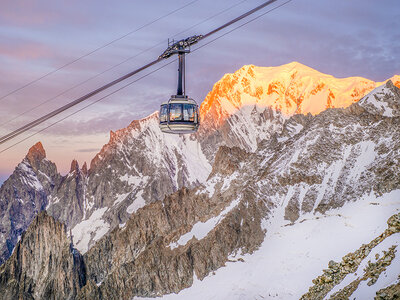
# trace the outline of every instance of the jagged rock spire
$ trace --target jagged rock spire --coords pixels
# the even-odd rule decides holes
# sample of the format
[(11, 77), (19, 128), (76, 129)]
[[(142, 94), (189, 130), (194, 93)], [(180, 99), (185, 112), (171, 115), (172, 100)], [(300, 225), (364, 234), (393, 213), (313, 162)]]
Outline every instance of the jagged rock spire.
[(26, 156), (28, 160), (32, 163), (33, 162), (40, 161), (46, 158), (46, 153), (41, 142), (40, 141), (30, 148)]
[(71, 163), (70, 173), (75, 172), (73, 171), (79, 172), (79, 165), (77, 160), (75, 158)]
[(88, 173), (87, 164), (85, 161), (84, 163), (81, 170), (84, 175), (87, 175)]

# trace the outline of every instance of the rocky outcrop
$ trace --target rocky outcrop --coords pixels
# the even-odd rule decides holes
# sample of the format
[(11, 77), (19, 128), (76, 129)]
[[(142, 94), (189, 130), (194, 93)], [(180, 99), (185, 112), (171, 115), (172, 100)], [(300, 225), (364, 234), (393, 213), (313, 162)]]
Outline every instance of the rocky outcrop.
[(228, 176), (232, 175), (235, 171), (239, 170), (241, 165), (246, 158), (251, 154), (240, 148), (236, 147), (231, 148), (226, 146), (221, 146), (218, 150), (215, 159), (212, 170), (208, 178), (210, 178), (217, 174), (224, 176)]
[(399, 299), (400, 297), (400, 282), (398, 282), (378, 291), (376, 294), (375, 300), (386, 300)]
[[(71, 227), (72, 226), (80, 222), (85, 216), (85, 200), (86, 194), (87, 176), (84, 169), (81, 170), (77, 161), (73, 160), (71, 164), (70, 172), (66, 176), (62, 178), (59, 184), (48, 197), (49, 204), (46, 211), (56, 219)], [(64, 208), (68, 206), (68, 210)]]
[[(341, 262), (330, 261), (327, 269), (324, 270), (322, 275), (313, 280), (314, 285), (309, 290), (301, 299), (324, 299), (328, 295), (329, 299), (350, 299), (352, 294), (356, 291), (362, 281), (367, 281), (367, 285), (371, 286), (375, 284), (382, 273), (392, 262), (398, 249), (396, 245), (390, 246), (387, 251), (383, 251), (383, 255), (376, 254), (375, 262), (368, 261), (361, 274), (358, 270), (361, 263), (367, 258), (371, 251), (391, 235), (400, 232), (400, 214), (395, 214), (388, 221), (388, 229), (379, 236), (369, 243), (361, 246), (358, 250), (343, 257)], [(395, 284), (377, 292), (376, 299), (397, 299), (393, 296), (399, 291)], [(342, 282), (346, 275), (357, 272), (354, 280), (349, 283), (334, 293), (328, 294), (336, 286)], [(386, 298), (390, 295), (393, 298)]]
[[(264, 231), (261, 226), (261, 219), (266, 213), (267, 209), (264, 203), (256, 203), (252, 197), (246, 192), (241, 192), (243, 198), (232, 206), (231, 199), (238, 195), (232, 191), (209, 198), (206, 194), (199, 193), (195, 190), (182, 189), (178, 192), (165, 198), (163, 202), (159, 201), (140, 209), (127, 223), (124, 227), (116, 229), (109, 235), (103, 238), (85, 254), (85, 261), (87, 265), (88, 277), (99, 285), (99, 289), (103, 299), (130, 299), (134, 296), (155, 296), (179, 291), (191, 285), (194, 277), (202, 279), (210, 273), (224, 265), (229, 255), (240, 250), (244, 253), (250, 253), (257, 249), (263, 239)], [(209, 233), (203, 237), (192, 235), (192, 231), (196, 231), (196, 226), (213, 218), (221, 218), (218, 224), (210, 223)], [(182, 241), (183, 234), (192, 237)]]
[(73, 248), (67, 235), (65, 226), (60, 223), (43, 211), (34, 220), (27, 230), (22, 235), (11, 256), (7, 262), (0, 267), (0, 299), (75, 299), (79, 291), (86, 283), (85, 268), (82, 257), (77, 250)]
[(358, 104), (371, 114), (387, 117), (400, 117), (400, 88), (396, 87), (390, 79), (383, 85), (377, 88), (372, 92), (361, 100)]
[(46, 159), (46, 154), (40, 141), (32, 147), (22, 162), (18, 165), (13, 173), (4, 183), (0, 189), (0, 266), (9, 257), (19, 237), (26, 229), (37, 214), (41, 211), (45, 209), (48, 203), (47, 198), (58, 184), (61, 178), (57, 171), (55, 164)]

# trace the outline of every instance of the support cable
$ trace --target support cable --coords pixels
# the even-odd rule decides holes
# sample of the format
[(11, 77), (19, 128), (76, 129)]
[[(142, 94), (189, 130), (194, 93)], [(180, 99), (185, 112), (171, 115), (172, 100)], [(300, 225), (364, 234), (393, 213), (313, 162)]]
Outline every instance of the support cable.
[[(55, 96), (48, 99), (26, 110), (14, 117), (1, 124), (0, 123), (0, 127), (4, 126), (17, 119), (52, 101), (56, 99), (61, 96), (62, 96), (78, 87), (79, 87), (90, 81), (123, 64), (155, 48), (164, 44), (166, 42), (162, 41), (148, 48), (143, 50), (136, 54), (101, 72), (73, 86), (63, 91)], [(173, 38), (190, 30), (214, 18), (239, 5), (249, 0), (243, 0), (201, 21), (178, 33), (172, 36)]]
[[(134, 75), (160, 62), (163, 58), (159, 57), (159, 58), (138, 69), (127, 74), (95, 90), (57, 109), (34, 121), (29, 123), (22, 127), (0, 138), (0, 144), (2, 144), (13, 138), (51, 118), (89, 98)], [(270, 0), (242, 15), (230, 21), (201, 37), (203, 39), (223, 29), (265, 7), (278, 0)], [(232, 32), (276, 9), (283, 6), (292, 1), (293, 0), (288, 0), (280, 5), (240, 25), (203, 45), (193, 50), (193, 52)], [(135, 82), (147, 76), (172, 63), (172, 61), (132, 82), (127, 84), (113, 92), (88, 105), (81, 109), (81, 110), (109, 96)], [(58, 123), (57, 121), (44, 129), (39, 131), (40, 132)], [(13, 146), (13, 145), (0, 152), (1, 153)], [(70, 115), (60, 120), (61, 121), (70, 116)]]

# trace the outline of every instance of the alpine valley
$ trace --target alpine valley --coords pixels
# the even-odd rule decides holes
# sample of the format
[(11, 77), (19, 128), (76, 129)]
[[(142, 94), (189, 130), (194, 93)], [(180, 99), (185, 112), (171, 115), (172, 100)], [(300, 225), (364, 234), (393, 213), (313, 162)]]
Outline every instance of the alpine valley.
[(226, 74), (214, 86), (200, 106), (201, 124), (198, 133), (190, 135), (163, 135), (158, 126), (158, 112), (133, 122), (126, 128), (110, 133), (110, 139), (88, 166), (73, 160), (69, 174), (63, 176), (58, 173), (56, 165), (47, 159), (45, 150), (40, 142), (34, 145), (0, 189), (0, 299), (144, 299), (158, 297), (165, 299), (322, 299), (394, 299), (400, 295), (400, 76), (395, 76), (382, 83), (358, 77), (335, 78), (294, 62), (276, 67), (245, 66), (232, 74)]

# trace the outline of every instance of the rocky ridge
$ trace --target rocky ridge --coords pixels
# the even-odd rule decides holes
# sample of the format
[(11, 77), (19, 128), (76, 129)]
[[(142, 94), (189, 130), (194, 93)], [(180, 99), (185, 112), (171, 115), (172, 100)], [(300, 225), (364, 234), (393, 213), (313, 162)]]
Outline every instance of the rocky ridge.
[[(368, 286), (374, 285), (391, 264), (396, 255), (398, 255), (398, 246), (399, 238), (397, 238), (397, 244), (393, 245), (389, 244), (383, 250), (376, 253), (371, 253), (377, 246), (394, 234), (400, 235), (400, 214), (395, 214), (387, 221), (388, 227), (382, 234), (367, 244), (361, 246), (358, 250), (343, 257), (341, 262), (330, 261), (327, 269), (324, 270), (322, 275), (313, 280), (314, 285), (309, 290), (309, 292), (302, 296), (301, 299), (350, 299), (363, 281), (367, 281)], [(390, 294), (384, 291), (397, 291), (397, 297), (400, 283), (396, 282), (383, 289), (377, 290), (375, 299), (395, 299), (395, 294)], [(344, 284), (338, 285), (347, 277), (351, 276), (347, 274), (354, 274), (353, 278), (349, 280)]]
[(46, 159), (46, 154), (41, 143), (39, 142), (29, 149), (28, 153), (24, 159), (16, 168), (14, 172), (3, 184), (0, 189), (0, 265), (10, 256), (15, 244), (17, 243), (18, 238), (26, 229), (36, 215), (41, 211), (45, 209), (48, 202), (48, 197), (59, 183), (61, 178), (57, 171), (55, 164)]

